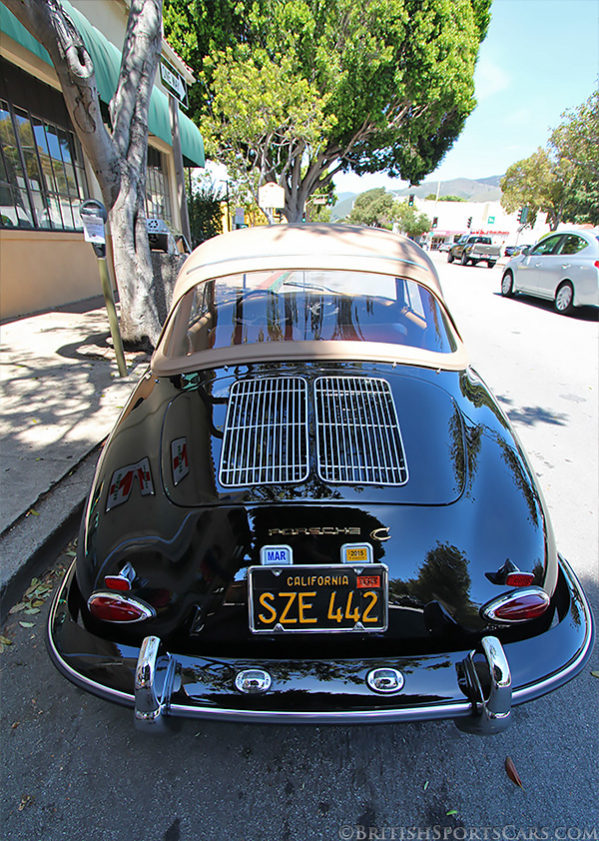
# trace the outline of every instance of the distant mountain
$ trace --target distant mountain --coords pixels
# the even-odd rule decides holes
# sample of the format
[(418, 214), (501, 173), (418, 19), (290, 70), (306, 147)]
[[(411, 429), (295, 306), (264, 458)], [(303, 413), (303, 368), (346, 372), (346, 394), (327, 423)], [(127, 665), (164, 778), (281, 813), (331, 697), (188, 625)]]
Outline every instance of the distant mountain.
[[(446, 195), (457, 196), (467, 201), (479, 202), (498, 201), (501, 197), (500, 182), (503, 176), (497, 175), (479, 179), (473, 179), (461, 178), (444, 181), (427, 181), (420, 185), (391, 191), (395, 195), (402, 198), (413, 194), (419, 198), (425, 198), (429, 195), (437, 195), (438, 188), (440, 197)], [(351, 211), (355, 199), (359, 193), (351, 193), (347, 192), (338, 194), (338, 200), (331, 212), (331, 221), (337, 221), (345, 218)]]
[(352, 209), (357, 193), (343, 193), (338, 196), (338, 200), (331, 210), (331, 221), (333, 222), (344, 219), (348, 216)]
[(492, 176), (485, 178), (477, 179), (478, 182), (491, 185), (499, 188), (501, 179), (505, 176), (499, 175), (497, 176)]
[(428, 181), (418, 186), (405, 188), (397, 191), (393, 191), (395, 195), (402, 196), (413, 194), (420, 198), (424, 198), (431, 194), (436, 195), (439, 188), (439, 196), (448, 195), (454, 195), (469, 201), (481, 202), (488, 201), (498, 201), (501, 197), (501, 190), (499, 185), (502, 175), (498, 175), (476, 180), (464, 178), (459, 178), (446, 181)]

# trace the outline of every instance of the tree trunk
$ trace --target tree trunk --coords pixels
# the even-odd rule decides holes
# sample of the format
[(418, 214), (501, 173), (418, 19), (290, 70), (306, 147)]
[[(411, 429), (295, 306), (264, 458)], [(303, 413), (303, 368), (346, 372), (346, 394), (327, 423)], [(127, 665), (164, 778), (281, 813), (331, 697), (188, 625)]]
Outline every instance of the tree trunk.
[(155, 345), (161, 328), (155, 299), (152, 293), (153, 273), (143, 204), (145, 196), (139, 194), (146, 184), (136, 177), (133, 183), (123, 175), (119, 194), (110, 214), (113, 256), (120, 301), (121, 331), (125, 347), (149, 349)]
[(131, 0), (118, 84), (110, 105), (113, 131), (111, 136), (103, 124), (93, 65), (80, 34), (57, 0), (2, 0), (14, 15), (47, 50), (54, 65), (75, 131), (96, 175), (109, 216), (116, 277), (121, 305), (121, 334), (129, 346), (142, 347), (155, 344), (161, 329), (154, 297), (154, 281), (144, 209), (148, 134), (147, 114), (162, 42), (162, 0)]

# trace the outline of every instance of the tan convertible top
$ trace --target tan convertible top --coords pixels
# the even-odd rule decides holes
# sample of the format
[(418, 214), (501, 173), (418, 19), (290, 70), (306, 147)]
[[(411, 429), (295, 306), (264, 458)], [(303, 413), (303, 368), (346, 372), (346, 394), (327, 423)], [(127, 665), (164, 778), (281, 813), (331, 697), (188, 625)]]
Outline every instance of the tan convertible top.
[[(171, 311), (187, 292), (198, 284), (218, 277), (261, 270), (291, 269), (344, 270), (371, 272), (411, 279), (429, 288), (436, 297), (445, 302), (435, 267), (426, 253), (413, 242), (386, 230), (338, 224), (284, 224), (242, 229), (212, 238), (199, 246), (183, 264), (174, 289)], [(231, 363), (234, 355), (239, 362), (301, 357), (318, 357), (392, 360), (456, 370), (466, 367), (467, 359), (459, 334), (452, 323), (458, 348), (454, 353), (442, 354), (410, 348), (380, 344), (336, 342), (269, 343), (203, 351), (192, 356), (175, 360), (164, 355), (164, 332), (152, 361), (152, 368), (158, 375)], [(311, 346), (300, 348), (298, 344)]]
[(213, 238), (200, 245), (184, 263), (175, 287), (173, 303), (197, 283), (226, 275), (267, 269), (350, 269), (411, 278), (432, 289), (437, 296), (443, 298), (436, 270), (431, 260), (414, 242), (385, 230), (336, 224), (298, 224), (294, 225), (276, 225), (242, 229)]

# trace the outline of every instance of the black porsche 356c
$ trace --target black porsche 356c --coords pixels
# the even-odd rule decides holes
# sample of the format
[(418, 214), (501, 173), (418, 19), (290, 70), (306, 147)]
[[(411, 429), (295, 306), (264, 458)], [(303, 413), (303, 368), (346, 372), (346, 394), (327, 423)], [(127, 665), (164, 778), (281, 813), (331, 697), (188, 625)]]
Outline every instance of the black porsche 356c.
[(49, 618), (48, 641), (53, 662), (69, 680), (98, 696), (132, 707), (137, 725), (156, 730), (172, 716), (240, 721), (347, 723), (452, 719), (467, 732), (495, 733), (509, 725), (512, 707), (559, 687), (582, 670), (593, 644), (593, 624), (586, 598), (568, 563), (558, 554), (547, 510), (530, 466), (502, 410), (468, 361), (458, 329), (447, 309), (433, 262), (416, 244), (385, 231), (336, 225), (280, 225), (238, 231), (208, 240), (187, 257), (175, 287), (172, 307), (151, 364), (135, 389), (103, 451), (84, 512), (76, 561), (55, 598)]

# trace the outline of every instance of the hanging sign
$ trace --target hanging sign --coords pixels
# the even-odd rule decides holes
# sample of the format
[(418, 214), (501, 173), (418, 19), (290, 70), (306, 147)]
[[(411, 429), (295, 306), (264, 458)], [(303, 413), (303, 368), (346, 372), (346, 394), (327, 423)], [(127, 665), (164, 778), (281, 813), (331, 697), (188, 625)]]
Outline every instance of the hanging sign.
[(168, 63), (163, 59), (161, 59), (160, 68), (161, 79), (163, 83), (175, 96), (184, 107), (187, 108), (187, 86), (185, 81), (181, 75)]
[(285, 196), (284, 189), (275, 183), (273, 182), (268, 182), (259, 188), (259, 205), (263, 208), (283, 209), (285, 205)]

